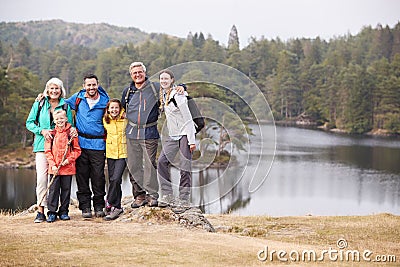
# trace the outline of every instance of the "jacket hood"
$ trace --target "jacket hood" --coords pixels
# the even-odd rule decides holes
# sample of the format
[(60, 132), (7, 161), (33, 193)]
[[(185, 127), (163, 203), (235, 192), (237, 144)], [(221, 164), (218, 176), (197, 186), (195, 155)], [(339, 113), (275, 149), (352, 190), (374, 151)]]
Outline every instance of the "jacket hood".
[(60, 128), (56, 126), (54, 130), (58, 132), (65, 132), (70, 130), (72, 126), (71, 124), (67, 122), (66, 125), (67, 126), (63, 129), (60, 129)]
[[(100, 96), (100, 100), (98, 104), (100, 104), (100, 108), (105, 108), (108, 102), (109, 98), (109, 97), (106, 91), (103, 87), (99, 86), (98, 88), (98, 92), (101, 97)], [(85, 88), (82, 88), (77, 95), (77, 98), (81, 98), (83, 99), (85, 98), (86, 90)]]

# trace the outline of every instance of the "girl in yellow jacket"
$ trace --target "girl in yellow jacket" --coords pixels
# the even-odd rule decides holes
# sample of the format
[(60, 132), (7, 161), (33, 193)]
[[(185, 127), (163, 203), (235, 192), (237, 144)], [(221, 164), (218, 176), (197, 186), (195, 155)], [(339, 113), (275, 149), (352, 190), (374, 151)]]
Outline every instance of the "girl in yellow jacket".
[(103, 120), (104, 127), (106, 131), (106, 156), (108, 168), (109, 180), (109, 185), (107, 199), (108, 204), (106, 209), (107, 213), (105, 220), (113, 220), (119, 217), (123, 210), (121, 206), (122, 191), (121, 187), (122, 181), (122, 176), (126, 166), (126, 162), (127, 152), (125, 131), (127, 120), (121, 117), (122, 111), (122, 106), (120, 100), (116, 99), (111, 99), (107, 105)]

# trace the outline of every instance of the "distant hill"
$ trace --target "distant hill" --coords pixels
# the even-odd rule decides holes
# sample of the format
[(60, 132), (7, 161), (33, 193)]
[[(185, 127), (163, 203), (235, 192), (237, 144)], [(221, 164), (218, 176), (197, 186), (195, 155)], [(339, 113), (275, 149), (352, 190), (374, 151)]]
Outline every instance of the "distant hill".
[(74, 45), (81, 45), (89, 48), (104, 49), (109, 47), (122, 45), (128, 43), (138, 44), (150, 39), (157, 40), (162, 34), (149, 34), (144, 32), (137, 28), (131, 27), (121, 27), (110, 25), (105, 23), (95, 24), (72, 23), (59, 20), (45, 20), (41, 21), (17, 22), (0, 22), (0, 41), (7, 44), (17, 44), (25, 36), (33, 47), (38, 47), (52, 49), (57, 45), (63, 45), (67, 44)]

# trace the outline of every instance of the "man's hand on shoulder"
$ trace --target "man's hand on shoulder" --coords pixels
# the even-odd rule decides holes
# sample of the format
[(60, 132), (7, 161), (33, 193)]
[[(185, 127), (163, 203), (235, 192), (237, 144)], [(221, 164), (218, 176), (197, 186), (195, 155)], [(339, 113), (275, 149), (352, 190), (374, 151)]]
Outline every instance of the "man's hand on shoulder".
[(187, 88), (186, 89), (186, 85), (182, 84), (179, 84), (176, 89), (177, 93), (182, 95), (185, 92)]
[(35, 100), (36, 102), (40, 102), (44, 97), (44, 94), (43, 93), (39, 93)]

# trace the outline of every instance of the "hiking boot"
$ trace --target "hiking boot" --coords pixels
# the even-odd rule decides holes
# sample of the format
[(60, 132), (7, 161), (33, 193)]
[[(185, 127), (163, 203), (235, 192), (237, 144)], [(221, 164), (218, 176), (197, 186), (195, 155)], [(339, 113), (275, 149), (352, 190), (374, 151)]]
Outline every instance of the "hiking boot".
[(49, 212), (48, 217), (46, 221), (49, 223), (55, 222), (57, 218), (57, 214), (55, 213), (50, 213)]
[(134, 202), (131, 205), (132, 208), (138, 208), (147, 204), (148, 203), (146, 199), (146, 196), (144, 195), (140, 195), (136, 197)]
[(191, 204), (189, 200), (185, 199), (177, 199), (173, 206), (172, 211), (177, 214), (183, 213), (191, 208), (192, 205)]
[(68, 213), (63, 213), (59, 215), (60, 220), (67, 221), (65, 220), (70, 220), (70, 216), (69, 218)]
[(165, 195), (158, 201), (158, 206), (164, 208), (168, 206), (170, 206), (170, 207), (174, 205), (175, 199), (173, 195), (169, 194)]
[(112, 207), (110, 213), (103, 219), (108, 220), (114, 220), (118, 218), (120, 214), (124, 213), (122, 208), (118, 209), (119, 208)]
[(101, 217), (104, 217), (105, 215), (105, 213), (102, 208), (98, 208), (100, 209), (96, 209), (95, 212), (95, 217), (99, 217), (97, 218)]
[(46, 221), (46, 217), (43, 213), (39, 212), (38, 211), (36, 218), (34, 219), (34, 223), (40, 223)]
[(82, 210), (82, 217), (85, 218), (92, 218), (92, 213), (90, 208), (86, 208)]
[(153, 197), (154, 196), (147, 195), (146, 197), (147, 203), (149, 207), (156, 207), (158, 206), (158, 202), (157, 198)]

